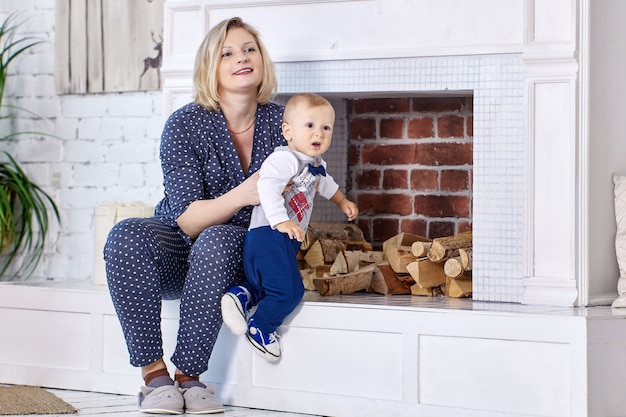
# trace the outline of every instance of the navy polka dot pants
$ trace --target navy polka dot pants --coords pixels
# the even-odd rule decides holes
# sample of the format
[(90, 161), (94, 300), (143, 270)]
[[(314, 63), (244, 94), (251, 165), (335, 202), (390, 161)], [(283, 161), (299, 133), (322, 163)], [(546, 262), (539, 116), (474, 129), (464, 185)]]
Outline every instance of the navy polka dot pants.
[(150, 218), (133, 218), (119, 221), (110, 231), (104, 250), (107, 280), (112, 300), (124, 334), (132, 365), (138, 367), (150, 364), (163, 357), (161, 329), (161, 300), (180, 298), (180, 317), (176, 348), (171, 359), (173, 364), (184, 373), (196, 377), (205, 371), (222, 323), (220, 304), (221, 296), (231, 287), (238, 284), (244, 278), (242, 262), (242, 245), (246, 232), (245, 228), (232, 225), (218, 225), (210, 227), (202, 232), (190, 247), (176, 229)]

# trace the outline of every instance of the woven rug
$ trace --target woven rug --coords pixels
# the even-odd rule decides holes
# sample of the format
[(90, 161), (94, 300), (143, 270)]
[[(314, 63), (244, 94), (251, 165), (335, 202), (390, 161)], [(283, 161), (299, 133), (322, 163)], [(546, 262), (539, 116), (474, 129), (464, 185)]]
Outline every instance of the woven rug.
[(0, 386), (0, 415), (18, 415), (41, 414), (74, 414), (78, 412), (73, 406), (62, 400), (53, 394), (41, 388), (30, 386), (21, 386)]

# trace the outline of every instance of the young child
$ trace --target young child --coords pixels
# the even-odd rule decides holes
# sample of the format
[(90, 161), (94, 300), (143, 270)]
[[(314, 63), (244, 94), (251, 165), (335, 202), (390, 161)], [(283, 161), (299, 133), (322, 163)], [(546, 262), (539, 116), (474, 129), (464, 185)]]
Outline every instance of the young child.
[[(295, 95), (286, 103), (281, 130), (289, 145), (277, 147), (266, 159), (261, 167), (257, 187), (261, 204), (254, 207), (248, 232), (245, 238), (243, 252), (246, 280), (228, 291), (221, 299), (223, 320), (233, 333), (240, 335), (244, 333), (256, 352), (269, 361), (277, 361), (281, 355), (281, 347), (276, 330), (297, 306), (305, 292), (296, 257), (309, 222), (316, 192), (335, 203), (347, 216), (350, 221), (356, 218), (358, 211), (356, 204), (346, 198), (333, 178), (325, 172), (326, 163), (321, 157), (331, 144), (335, 113), (331, 104), (319, 95), (306, 93)], [(256, 305), (256, 311), (248, 318), (249, 309)]]

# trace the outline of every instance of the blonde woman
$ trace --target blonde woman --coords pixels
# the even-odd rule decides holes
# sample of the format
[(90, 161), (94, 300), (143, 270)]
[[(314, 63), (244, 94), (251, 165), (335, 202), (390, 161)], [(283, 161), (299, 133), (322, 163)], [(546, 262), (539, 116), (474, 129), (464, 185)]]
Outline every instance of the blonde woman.
[[(274, 68), (256, 30), (236, 17), (219, 23), (211, 29), (198, 50), (194, 70), (195, 100), (174, 112), (167, 120), (161, 137), (160, 156), (164, 178), (165, 196), (158, 204), (153, 218), (125, 220), (115, 225), (109, 235), (104, 251), (109, 290), (125, 337), (132, 366), (140, 367), (145, 384), (139, 395), (139, 409), (146, 413), (177, 414), (184, 412), (198, 414), (223, 412), (223, 405), (214, 397), (215, 385), (206, 386), (198, 378), (205, 371), (221, 326), (220, 299), (225, 292), (243, 279), (242, 247), (253, 206), (259, 204), (257, 189), (258, 170), (266, 157), (278, 146), (287, 144), (280, 130), (283, 107), (269, 101), (277, 91)], [(180, 298), (180, 320), (176, 347), (171, 360), (176, 368), (173, 375), (167, 370), (163, 357), (160, 322), (161, 300)]]

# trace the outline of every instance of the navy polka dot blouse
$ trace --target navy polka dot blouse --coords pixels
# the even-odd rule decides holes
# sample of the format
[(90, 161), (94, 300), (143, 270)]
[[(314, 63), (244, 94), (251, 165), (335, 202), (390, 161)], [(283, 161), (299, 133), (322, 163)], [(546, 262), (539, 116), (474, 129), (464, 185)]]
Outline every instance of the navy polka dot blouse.
[[(170, 226), (177, 227), (176, 219), (186, 210), (190, 203), (202, 199), (211, 199), (221, 196), (243, 182), (249, 176), (259, 169), (263, 161), (277, 146), (286, 145), (281, 129), (282, 118), (284, 107), (274, 103), (258, 105), (254, 130), (252, 155), (248, 172), (244, 172), (227, 128), (226, 121), (221, 111), (211, 111), (196, 103), (189, 103), (171, 114), (165, 125), (161, 139), (160, 155), (164, 178), (165, 196), (158, 204), (155, 213), (157, 219)], [(245, 207), (232, 217), (228, 223), (248, 228), (252, 207)]]

